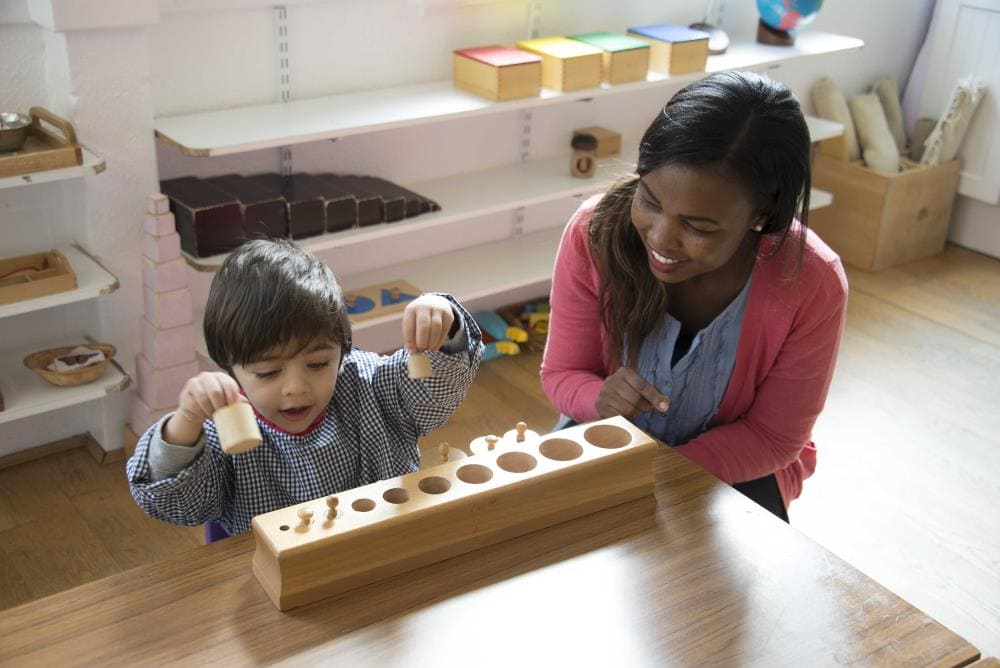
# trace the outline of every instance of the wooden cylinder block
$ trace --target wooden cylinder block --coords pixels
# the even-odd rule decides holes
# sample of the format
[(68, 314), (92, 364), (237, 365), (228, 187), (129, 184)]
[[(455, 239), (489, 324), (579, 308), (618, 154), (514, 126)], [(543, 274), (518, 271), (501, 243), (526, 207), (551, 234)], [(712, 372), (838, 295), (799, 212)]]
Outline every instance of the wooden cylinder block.
[(430, 357), (425, 353), (417, 353), (410, 355), (407, 361), (408, 376), (412, 379), (424, 379), (429, 378), (433, 375)]
[(262, 437), (251, 405), (247, 402), (239, 401), (214, 412), (213, 416), (222, 449), (227, 454), (232, 455), (244, 453), (257, 447), (262, 443)]
[(653, 494), (652, 456), (658, 444), (621, 416), (552, 433), (533, 443), (498, 443), (493, 451), (338, 493), (338, 513), (335, 521), (304, 522), (327, 511), (327, 500), (320, 498), (254, 517), (253, 524), (256, 547), (252, 571), (278, 609), (286, 610), (568, 520)]

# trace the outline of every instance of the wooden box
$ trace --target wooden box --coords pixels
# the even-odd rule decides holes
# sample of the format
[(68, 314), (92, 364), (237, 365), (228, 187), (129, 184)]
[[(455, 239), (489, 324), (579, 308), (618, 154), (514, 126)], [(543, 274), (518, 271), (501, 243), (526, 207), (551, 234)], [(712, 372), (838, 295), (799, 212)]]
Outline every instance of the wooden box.
[(595, 153), (598, 158), (614, 155), (620, 153), (621, 147), (621, 136), (620, 134), (605, 128), (597, 126), (593, 126), (574, 130), (572, 135), (588, 134), (594, 136), (597, 140), (598, 144)]
[(302, 174), (298, 176), (300, 180), (313, 183), (315, 188), (321, 193), (325, 205), (326, 232), (336, 232), (358, 227), (358, 200), (353, 194), (329, 181), (324, 175), (314, 175)]
[(600, 32), (571, 36), (570, 39), (580, 41), (602, 50), (602, 81), (612, 84), (616, 84), (646, 80), (648, 72), (650, 53), (650, 45), (646, 42), (633, 37), (607, 32)]
[(453, 82), (455, 87), (495, 101), (500, 101), (539, 96), (542, 78), (542, 57), (518, 49), (497, 45), (479, 47), (453, 51)]
[(237, 247), (246, 240), (243, 224), (243, 215), (239, 201), (233, 196), (195, 177), (183, 177), (160, 182), (161, 192), (170, 199), (170, 209), (174, 215), (183, 250), (194, 257), (204, 257), (227, 252)]
[(256, 544), (252, 571), (274, 604), (283, 611), (508, 539), (653, 494), (652, 456), (658, 444), (622, 417), (616, 417), (520, 442), (505, 437), (493, 451), (473, 456), (256, 516), (252, 523)]
[(287, 213), (284, 199), (279, 188), (255, 182), (234, 173), (206, 179), (206, 183), (213, 185), (238, 200), (242, 212), (244, 232), (248, 239), (265, 238), (287, 238), (289, 234)]
[[(343, 176), (325, 173), (314, 175), (321, 183), (324, 193), (333, 192), (337, 190), (350, 193), (357, 203), (357, 227), (363, 227), (383, 223), (383, 199), (373, 192), (356, 190)], [(333, 231), (328, 225), (328, 230)]]
[[(28, 131), (28, 137), (20, 150), (10, 153), (0, 153), (0, 177), (13, 176), (67, 167), (82, 164), (82, 150), (77, 141), (74, 128), (69, 122), (41, 107), (32, 107), (29, 111), (32, 121)], [(58, 130), (58, 134), (51, 132), (43, 126), (42, 120)]]
[(10, 258), (0, 259), (0, 305), (36, 298), (46, 295), (74, 289), (78, 286), (76, 276), (65, 256), (56, 250), (31, 254)]
[(542, 86), (557, 91), (572, 91), (600, 86), (602, 77), (603, 51), (597, 48), (581, 42), (563, 37), (550, 37), (525, 40), (517, 42), (518, 48), (537, 54), (542, 58)]
[(343, 187), (353, 193), (358, 197), (373, 198), (378, 202), (379, 214), (379, 222), (397, 222), (406, 218), (406, 198), (403, 194), (367, 181), (365, 177), (348, 175), (337, 175), (337, 180)]
[(628, 28), (628, 35), (647, 42), (651, 47), (649, 68), (665, 74), (678, 74), (704, 71), (707, 62), (709, 34), (678, 25), (666, 24), (657, 24)]
[(302, 175), (295, 175), (285, 178), (276, 173), (254, 175), (248, 179), (263, 188), (276, 189), (282, 193), (287, 209), (289, 237), (294, 240), (323, 234), (326, 228), (325, 203), (320, 186)]
[(944, 247), (960, 173), (960, 161), (927, 167), (904, 160), (904, 170), (896, 174), (881, 173), (868, 169), (859, 162), (843, 161), (818, 152), (814, 158), (812, 180), (813, 186), (833, 193), (833, 205), (810, 212), (809, 224), (847, 263), (865, 270), (875, 271), (940, 252)]

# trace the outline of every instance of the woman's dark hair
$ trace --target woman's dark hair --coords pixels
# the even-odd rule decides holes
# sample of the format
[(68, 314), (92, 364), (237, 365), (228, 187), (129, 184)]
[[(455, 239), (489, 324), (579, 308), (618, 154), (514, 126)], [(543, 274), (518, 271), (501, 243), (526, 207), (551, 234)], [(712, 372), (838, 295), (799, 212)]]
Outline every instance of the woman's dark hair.
[(257, 240), (244, 244), (227, 257), (211, 285), (204, 318), (204, 333), (209, 355), (216, 364), (231, 374), (233, 365), (245, 365), (260, 359), (266, 352), (293, 342), (303, 348), (319, 337), (326, 337), (331, 344), (341, 344), (343, 358), (351, 348), (351, 327), (341, 290), (332, 271), (311, 254), (284, 240)]
[[(745, 72), (719, 72), (693, 83), (676, 93), (652, 122), (641, 140), (636, 175), (616, 183), (597, 204), (588, 229), (589, 243), (603, 282), (598, 302), (608, 334), (606, 355), (621, 364), (633, 363), (642, 341), (652, 332), (667, 312), (668, 286), (657, 280), (647, 268), (643, 242), (631, 222), (631, 206), (641, 177), (662, 166), (673, 165), (708, 170), (742, 185), (754, 200), (755, 210), (766, 216), (762, 234), (776, 236), (775, 254), (785, 242), (797, 213), (803, 226), (807, 224), (811, 176), (810, 167), (811, 149), (809, 133), (798, 102), (787, 87), (764, 76)], [(805, 245), (804, 230), (800, 237), (799, 262)]]

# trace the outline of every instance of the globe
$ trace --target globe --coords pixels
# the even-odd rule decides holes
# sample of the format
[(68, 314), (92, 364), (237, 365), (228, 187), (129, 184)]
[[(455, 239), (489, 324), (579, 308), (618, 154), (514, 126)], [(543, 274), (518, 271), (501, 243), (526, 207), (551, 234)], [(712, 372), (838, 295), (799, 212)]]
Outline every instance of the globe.
[(758, 11), (764, 24), (775, 30), (788, 31), (800, 28), (813, 20), (818, 12), (822, 4), (822, 0), (757, 0)]

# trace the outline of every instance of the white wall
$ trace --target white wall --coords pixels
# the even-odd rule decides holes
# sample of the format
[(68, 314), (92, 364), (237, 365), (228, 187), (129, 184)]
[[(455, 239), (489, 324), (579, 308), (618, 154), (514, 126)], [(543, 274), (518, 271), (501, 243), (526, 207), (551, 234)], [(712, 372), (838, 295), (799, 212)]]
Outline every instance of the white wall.
[[(132, 369), (137, 348), (137, 322), (141, 313), (139, 247), (144, 195), (157, 189), (157, 178), (279, 169), (277, 149), (212, 159), (189, 158), (152, 138), (152, 117), (275, 101), (277, 96), (273, 10), (261, 0), (121, 0), (81, 3), (69, 0), (12, 0), (0, 8), (0, 99), (4, 108), (25, 109), (40, 102), (72, 119), (82, 142), (107, 160), (107, 173), (82, 180), (0, 191), (0, 256), (75, 240), (95, 254), (122, 280), (118, 293), (88, 304), (0, 320), (0, 339), (28, 341), (42, 332), (90, 330), (119, 346), (121, 362)], [(425, 11), (418, 0), (287, 1), (292, 95), (296, 98), (449, 78), (451, 49), (494, 42), (510, 43), (527, 36), (528, 17), (526, 0), (484, 2), (430, 0)], [(517, 161), (521, 116), (514, 111), (293, 147), (294, 169), (372, 172), (404, 183)], [(931, 1), (842, 0), (828, 3), (812, 28), (862, 37), (867, 45), (862, 51), (807, 60), (768, 71), (803, 94), (816, 76), (831, 74), (849, 94), (861, 90), (876, 77), (890, 74), (905, 82), (924, 29)], [(600, 123), (621, 131), (626, 146), (634, 146), (647, 123), (673, 91), (669, 89), (534, 109), (532, 116), (532, 158), (564, 153), (570, 128)], [(703, 18), (704, 0), (577, 0), (546, 0), (541, 3), (541, 35), (601, 30), (623, 31), (628, 25), (668, 21), (686, 24)], [(328, 252), (322, 255), (338, 272), (346, 273), (379, 263), (395, 262), (510, 235), (511, 216), (505, 214), (438, 228), (344, 253)], [(90, 429), (104, 433), (105, 447), (118, 447), (114, 427), (127, 419), (124, 398), (101, 403), (102, 410), (76, 408), (0, 426), (0, 455)], [(753, 35), (757, 18), (752, 2), (728, 1), (722, 24), (736, 37)], [(527, 231), (564, 224), (571, 201), (528, 210)], [(196, 303), (203, 302), (210, 275), (190, 272)]]

